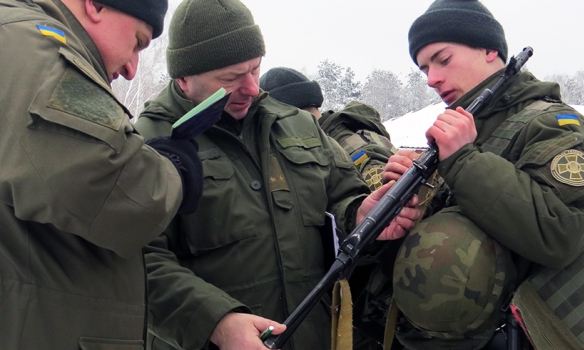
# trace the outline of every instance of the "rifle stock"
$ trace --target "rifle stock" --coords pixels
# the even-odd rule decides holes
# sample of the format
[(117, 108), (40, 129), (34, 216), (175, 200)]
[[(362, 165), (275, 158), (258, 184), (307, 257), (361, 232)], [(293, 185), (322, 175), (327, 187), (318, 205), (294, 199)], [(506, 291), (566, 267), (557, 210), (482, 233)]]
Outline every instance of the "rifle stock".
[[(287, 327), (285, 331), (278, 335), (273, 335), (263, 342), (268, 349), (279, 349), (286, 343), (302, 322), (322, 297), (350, 268), (359, 257), (364, 249), (369, 246), (399, 213), (417, 191), (421, 185), (431, 186), (426, 182), (436, 169), (438, 162), (438, 147), (432, 143), (403, 175), (396, 182), (352, 232), (340, 245), (338, 254), (336, 259), (325, 275), (301, 303), (284, 322)], [(511, 58), (503, 74), (492, 88), (484, 90), (469, 106), (466, 110), (472, 114), (479, 112), (497, 90), (512, 76), (519, 72), (524, 64), (532, 55), (534, 50), (530, 47), (526, 47), (520, 54)]]

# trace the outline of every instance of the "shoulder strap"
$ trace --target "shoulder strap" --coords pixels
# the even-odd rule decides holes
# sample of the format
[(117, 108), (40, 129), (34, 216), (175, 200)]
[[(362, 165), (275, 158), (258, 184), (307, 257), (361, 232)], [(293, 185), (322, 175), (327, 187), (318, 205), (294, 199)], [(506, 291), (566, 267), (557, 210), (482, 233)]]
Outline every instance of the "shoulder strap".
[(543, 100), (538, 100), (531, 103), (518, 113), (510, 117), (495, 130), (490, 137), (481, 147), (484, 151), (493, 153), (505, 158), (516, 140), (522, 128), (536, 116), (541, 111), (546, 109), (554, 103)]
[(331, 339), (331, 350), (351, 350), (353, 347), (352, 299), (349, 284), (345, 278), (336, 282), (333, 288), (331, 312), (332, 316)]

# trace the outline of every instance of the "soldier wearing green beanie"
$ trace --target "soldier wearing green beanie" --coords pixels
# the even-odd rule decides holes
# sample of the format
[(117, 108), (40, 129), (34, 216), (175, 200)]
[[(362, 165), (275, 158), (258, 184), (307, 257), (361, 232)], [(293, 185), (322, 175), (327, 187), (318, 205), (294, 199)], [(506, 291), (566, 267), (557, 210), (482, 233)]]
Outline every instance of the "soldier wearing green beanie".
[[(185, 0), (178, 7), (171, 20), (167, 53), (168, 71), (173, 79), (157, 97), (147, 103), (136, 124), (137, 129), (147, 138), (169, 135), (173, 123), (191, 109), (222, 87), (231, 93), (219, 123), (195, 138), (203, 165), (204, 181), (203, 197), (196, 212), (190, 215), (178, 215), (160, 237), (146, 249), (149, 286), (149, 346), (153, 349), (266, 349), (258, 335), (272, 325), (274, 335), (284, 331), (283, 323), (326, 273), (325, 256), (321, 232), (327, 240), (337, 233), (341, 239), (352, 230), (392, 184), (384, 186), (372, 194), (344, 150), (325, 134), (312, 114), (273, 99), (259, 87), (260, 64), (265, 51), (264, 39), (247, 6), (237, 0)], [(312, 310), (283, 349), (330, 349), (332, 319), (325, 302)], [(380, 239), (402, 236), (420, 216), (415, 198), (383, 233)], [(327, 210), (335, 215), (338, 232), (323, 232)]]
[[(574, 227), (584, 227), (584, 181), (574, 181), (584, 175), (584, 121), (581, 115), (561, 101), (560, 88), (556, 83), (540, 81), (527, 71), (522, 71), (508, 79), (477, 114), (472, 115), (464, 109), (487, 88), (492, 87), (503, 73), (507, 56), (507, 46), (502, 27), (484, 5), (476, 0), (436, 0), (412, 25), (409, 32), (410, 55), (415, 63), (427, 76), (428, 85), (437, 92), (448, 106), (426, 133), (429, 142), (435, 142), (439, 149), (438, 173), (444, 181), (424, 219), (407, 235), (397, 256), (393, 271), (393, 299), (400, 311), (397, 324), (397, 339), (408, 349), (504, 349), (511, 324), (518, 321), (529, 331), (533, 324), (501, 312), (509, 308), (510, 295), (521, 285), (528, 284), (543, 269), (560, 269), (570, 265), (583, 251), (581, 235)], [(572, 337), (580, 349), (583, 345), (555, 315), (559, 325), (536, 329), (532, 336), (514, 339), (527, 346), (528, 337), (537, 348), (568, 348), (554, 341)], [(388, 163), (385, 180), (398, 179), (418, 155), (401, 149)], [(561, 303), (569, 292), (564, 290), (551, 298), (552, 290), (559, 290), (564, 282), (556, 280), (544, 287), (546, 298)], [(519, 310), (514, 316), (524, 313), (539, 322), (545, 322), (541, 306)]]

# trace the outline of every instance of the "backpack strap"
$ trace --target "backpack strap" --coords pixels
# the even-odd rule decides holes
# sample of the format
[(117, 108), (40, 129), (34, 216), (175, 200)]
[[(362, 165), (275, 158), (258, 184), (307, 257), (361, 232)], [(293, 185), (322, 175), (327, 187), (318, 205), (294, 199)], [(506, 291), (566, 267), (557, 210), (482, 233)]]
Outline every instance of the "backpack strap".
[(518, 113), (510, 117), (497, 128), (486, 142), (481, 147), (483, 151), (490, 152), (499, 155), (504, 158), (506, 158), (512, 146), (515, 142), (522, 128), (542, 111), (554, 104), (555, 103), (544, 100), (538, 100), (531, 103)]
[(353, 333), (352, 310), (352, 300), (351, 293), (348, 281), (345, 278), (336, 282), (333, 288), (331, 311), (332, 316), (331, 339), (331, 350), (353, 350)]

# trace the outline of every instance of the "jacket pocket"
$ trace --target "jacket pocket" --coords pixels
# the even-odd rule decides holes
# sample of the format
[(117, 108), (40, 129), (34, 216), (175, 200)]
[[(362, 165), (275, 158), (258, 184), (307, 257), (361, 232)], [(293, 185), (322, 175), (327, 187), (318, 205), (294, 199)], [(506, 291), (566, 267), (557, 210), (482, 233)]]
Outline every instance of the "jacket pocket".
[(208, 252), (256, 235), (253, 225), (253, 221), (249, 219), (250, 196), (255, 195), (252, 190), (244, 187), (236, 174), (235, 167), (231, 160), (222, 152), (215, 147), (198, 153), (203, 165), (204, 181), (203, 197), (197, 212), (183, 218), (183, 232), (189, 247), (190, 252), (195, 256), (199, 256)]
[(120, 152), (125, 142), (125, 132), (119, 132), (121, 128), (130, 130), (130, 123), (127, 110), (117, 101), (110, 89), (97, 74), (94, 70), (73, 54), (63, 48), (60, 51), (62, 62), (54, 65), (48, 79), (38, 91), (29, 108), (31, 119), (28, 127), (32, 129), (38, 129), (61, 134), (69, 137), (81, 139), (89, 137), (106, 143), (112, 148)]
[(333, 155), (332, 152), (325, 149), (321, 146), (308, 148), (302, 147), (292, 146), (279, 149), (279, 151), (290, 164), (290, 166), (285, 166), (291, 179), (287, 179), (294, 185), (291, 191), (296, 197), (302, 214), (303, 224), (306, 226), (320, 226), (324, 225), (326, 207), (328, 202), (327, 191), (328, 182)]
[(80, 350), (144, 350), (144, 342), (141, 340), (124, 340), (112, 339), (100, 338), (84, 337), (80, 337), (79, 342)]

